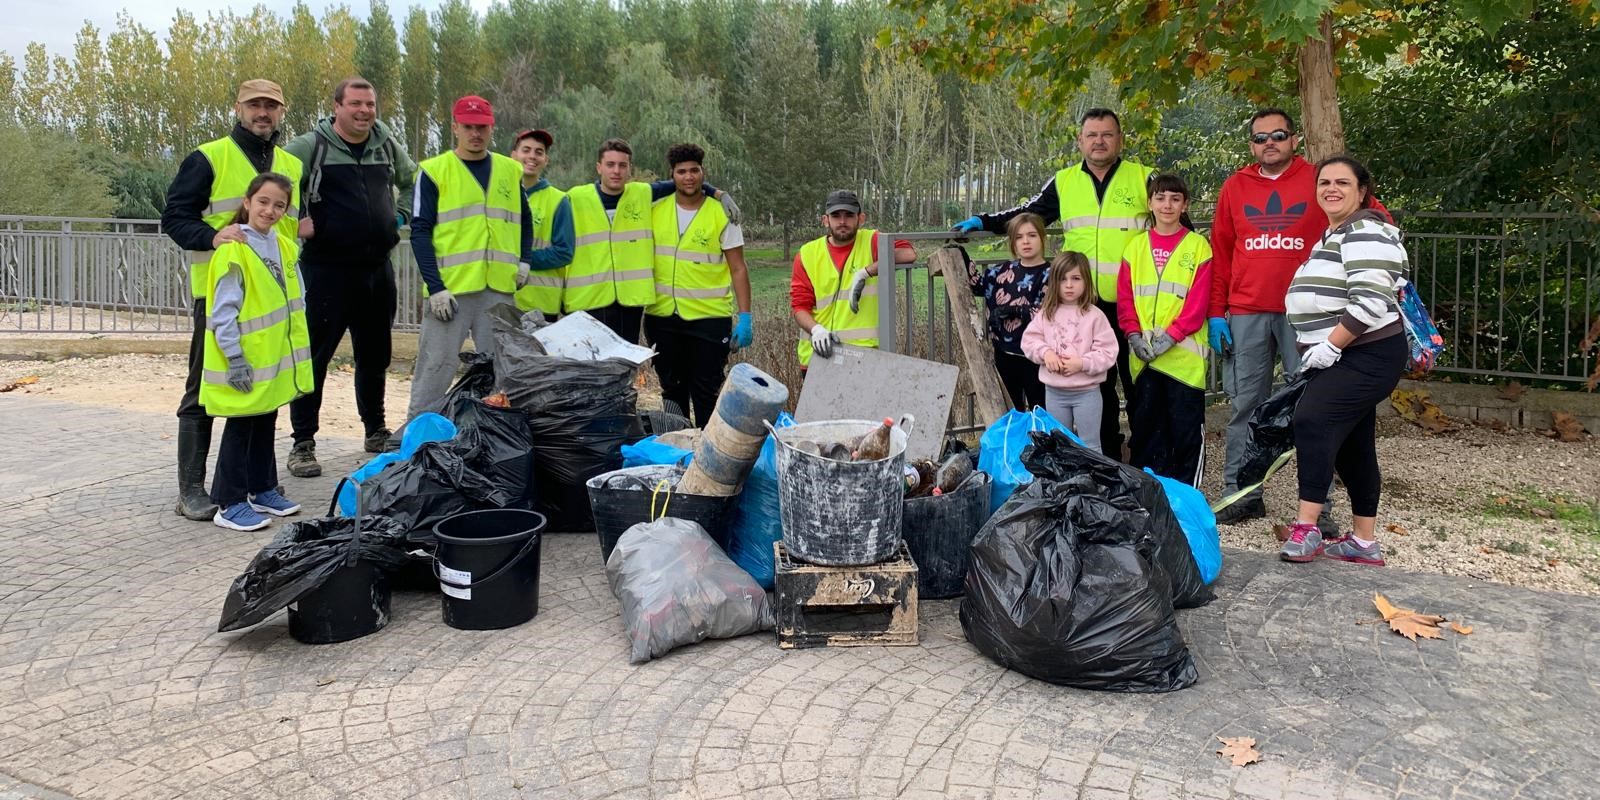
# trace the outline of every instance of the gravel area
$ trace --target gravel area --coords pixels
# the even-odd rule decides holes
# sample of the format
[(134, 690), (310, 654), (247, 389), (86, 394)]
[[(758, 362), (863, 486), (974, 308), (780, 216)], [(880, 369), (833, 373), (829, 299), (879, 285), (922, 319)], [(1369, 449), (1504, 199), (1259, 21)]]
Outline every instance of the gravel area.
[[(1579, 443), (1562, 443), (1528, 430), (1495, 431), (1468, 425), (1450, 433), (1431, 435), (1394, 416), (1379, 419), (1379, 452), (1386, 482), (1379, 530), (1390, 568), (1465, 576), (1530, 587), (1600, 595), (1600, 444), (1592, 436)], [(182, 388), (184, 359), (169, 355), (120, 355), (52, 361), (0, 360), (0, 386), (34, 375), (39, 381), (13, 390), (17, 396), (33, 395), (86, 405), (171, 414)], [(1270, 526), (1291, 516), (1296, 494), (1292, 465), (1275, 476), (1265, 490), (1271, 520), (1220, 528), (1224, 546), (1272, 552), (1279, 548)], [(322, 435), (355, 438), (360, 434), (348, 361), (336, 360), (325, 397)], [(1213, 498), (1220, 492), (1223, 445), (1220, 434), (1208, 435), (1206, 491)], [(410, 386), (406, 375), (391, 373), (388, 393), (391, 424), (398, 424)], [(653, 372), (647, 369), (640, 397), (645, 406), (658, 403)], [(1337, 493), (1335, 517), (1348, 526), (1348, 502)]]

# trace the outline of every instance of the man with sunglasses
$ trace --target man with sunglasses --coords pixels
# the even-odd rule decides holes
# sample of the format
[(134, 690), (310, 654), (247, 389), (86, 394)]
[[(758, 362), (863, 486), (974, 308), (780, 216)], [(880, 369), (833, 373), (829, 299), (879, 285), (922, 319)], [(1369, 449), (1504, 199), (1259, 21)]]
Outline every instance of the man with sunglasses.
[[(1275, 365), (1281, 362), (1285, 377), (1300, 369), (1295, 336), (1285, 314), (1285, 298), (1289, 282), (1325, 230), (1328, 220), (1314, 198), (1315, 168), (1295, 152), (1298, 142), (1292, 117), (1280, 108), (1265, 108), (1252, 115), (1247, 126), (1248, 142), (1254, 161), (1226, 179), (1219, 194), (1211, 238), (1213, 253), (1209, 330), (1211, 348), (1223, 356), (1223, 387), (1232, 402), (1232, 415), (1227, 429), (1224, 497), (1238, 492), (1238, 472), (1244, 459), (1250, 413), (1271, 393)], [(1218, 523), (1236, 524), (1266, 516), (1260, 489), (1218, 511)]]

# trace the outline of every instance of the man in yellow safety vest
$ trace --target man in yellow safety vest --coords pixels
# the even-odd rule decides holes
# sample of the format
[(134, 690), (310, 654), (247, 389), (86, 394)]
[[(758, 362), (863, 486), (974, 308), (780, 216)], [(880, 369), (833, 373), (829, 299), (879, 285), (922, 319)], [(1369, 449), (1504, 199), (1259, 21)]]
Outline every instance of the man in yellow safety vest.
[(299, 183), (303, 164), (279, 146), (280, 126), (286, 106), (281, 87), (270, 80), (254, 79), (242, 82), (235, 99), (236, 124), (229, 134), (201, 145), (184, 159), (169, 187), (162, 215), (162, 229), (188, 255), (193, 320), (185, 390), (179, 406), (178, 459), (179, 497), (175, 512), (191, 520), (211, 520), (218, 510), (204, 487), (213, 423), (200, 401), (206, 335), (206, 279), (213, 250), (226, 243), (246, 241), (240, 225), (233, 222), (250, 182), (261, 172), (274, 172), (289, 177), (295, 186), (287, 210), (275, 228), (291, 238), (309, 238), (312, 234), (310, 219), (300, 219)]
[[(867, 220), (856, 192), (836, 189), (826, 197), (822, 222), (827, 234), (802, 246), (795, 259), (791, 279), (791, 312), (805, 335), (797, 344), (797, 354), (803, 371), (808, 368), (813, 354), (828, 359), (836, 342), (865, 347), (878, 347), (879, 303), (877, 288), (878, 231), (862, 228)], [(907, 240), (894, 241), (894, 262), (898, 264), (915, 262), (915, 251)]]
[(553, 146), (553, 136), (545, 129), (527, 129), (518, 132), (513, 140), (511, 157), (522, 164), (521, 188), (527, 198), (532, 220), (534, 251), (529, 262), (533, 271), (526, 285), (518, 290), (515, 297), (519, 311), (539, 310), (552, 321), (560, 314), (564, 281), (564, 268), (571, 262), (575, 248), (571, 206), (564, 192), (555, 187), (542, 175), (549, 162), (549, 151)]
[(414, 193), (411, 232), (412, 252), (422, 277), (426, 298), (407, 419), (437, 408), (455, 374), (460, 348), (470, 334), (478, 353), (493, 354), (494, 339), (488, 311), (496, 305), (513, 303), (513, 295), (531, 277), (532, 225), (527, 199), (520, 188), (521, 163), (488, 150), (495, 122), (492, 106), (482, 97), (471, 95), (456, 100), (453, 110), (454, 149), (422, 162)]
[[(1115, 300), (1122, 253), (1128, 241), (1146, 227), (1147, 187), (1153, 169), (1121, 158), (1123, 135), (1117, 115), (1107, 108), (1091, 108), (1081, 116), (1077, 144), (1084, 160), (1057, 172), (1030, 201), (1010, 209), (972, 216), (954, 226), (957, 231), (1003, 234), (1008, 220), (1024, 212), (1038, 213), (1048, 223), (1060, 222), (1063, 233), (1063, 249), (1086, 254), (1095, 272), (1098, 305), (1112, 323), (1119, 349), (1118, 369), (1125, 397), (1132, 393), (1126, 336), (1119, 326)], [(1101, 440), (1104, 453), (1121, 460), (1123, 439), (1118, 410), (1117, 381), (1108, 379), (1101, 384), (1103, 407)]]
[[(668, 149), (667, 158), (676, 190), (673, 196), (656, 201), (652, 209), (655, 302), (646, 309), (644, 332), (658, 351), (652, 362), (661, 383), (663, 399), (673, 402), (702, 429), (709, 421), (718, 396), (729, 351), (750, 346), (753, 340), (750, 281), (743, 253), (743, 228), (729, 220), (722, 203), (703, 194), (705, 150), (694, 144), (677, 144)], [(737, 321), (732, 317), (737, 302)]]

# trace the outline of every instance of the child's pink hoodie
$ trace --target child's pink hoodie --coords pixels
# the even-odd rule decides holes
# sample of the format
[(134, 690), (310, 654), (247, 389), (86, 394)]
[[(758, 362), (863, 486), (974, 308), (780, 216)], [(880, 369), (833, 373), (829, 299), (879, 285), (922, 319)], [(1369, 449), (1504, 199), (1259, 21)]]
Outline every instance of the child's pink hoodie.
[[(1054, 319), (1047, 319), (1042, 309), (1035, 314), (1025, 330), (1020, 344), (1024, 355), (1032, 361), (1040, 364), (1039, 377), (1043, 384), (1061, 389), (1086, 389), (1102, 383), (1115, 363), (1118, 351), (1113, 329), (1103, 312), (1092, 306), (1086, 310), (1064, 304), (1056, 310)], [(1083, 371), (1070, 375), (1051, 372), (1043, 366), (1044, 354), (1051, 351), (1063, 358), (1076, 357), (1084, 361)]]

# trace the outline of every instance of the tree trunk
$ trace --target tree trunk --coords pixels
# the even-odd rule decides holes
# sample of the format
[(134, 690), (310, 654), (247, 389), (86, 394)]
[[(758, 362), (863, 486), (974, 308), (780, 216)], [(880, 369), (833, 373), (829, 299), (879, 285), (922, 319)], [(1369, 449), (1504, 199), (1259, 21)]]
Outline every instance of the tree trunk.
[(1332, 45), (1332, 14), (1324, 14), (1320, 24), (1320, 38), (1307, 39), (1300, 47), (1298, 57), (1298, 89), (1302, 107), (1303, 125), (1308, 158), (1313, 162), (1345, 152), (1345, 140), (1339, 106), (1339, 100)]

